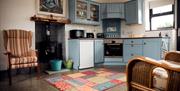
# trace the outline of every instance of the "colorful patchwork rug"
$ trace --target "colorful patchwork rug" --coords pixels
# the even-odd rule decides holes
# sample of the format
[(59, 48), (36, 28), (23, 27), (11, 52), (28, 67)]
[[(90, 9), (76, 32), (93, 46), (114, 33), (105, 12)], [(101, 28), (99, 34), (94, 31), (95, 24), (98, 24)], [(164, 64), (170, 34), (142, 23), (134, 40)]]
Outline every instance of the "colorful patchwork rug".
[(109, 90), (114, 87), (120, 85), (121, 89), (121, 90), (118, 91), (126, 91), (126, 78), (125, 73), (121, 73), (112, 71), (105, 69), (98, 69), (94, 70), (87, 70), (71, 74), (62, 75), (62, 76), (48, 78), (45, 80), (55, 87), (60, 91), (102, 91)]

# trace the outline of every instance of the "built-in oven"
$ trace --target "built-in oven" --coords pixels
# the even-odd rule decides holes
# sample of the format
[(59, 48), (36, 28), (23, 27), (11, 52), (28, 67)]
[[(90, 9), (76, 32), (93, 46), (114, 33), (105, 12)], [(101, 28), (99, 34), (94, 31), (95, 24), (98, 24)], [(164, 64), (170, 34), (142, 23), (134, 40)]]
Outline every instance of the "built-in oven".
[(104, 56), (107, 57), (122, 57), (123, 55), (123, 40), (121, 39), (105, 39), (104, 42)]

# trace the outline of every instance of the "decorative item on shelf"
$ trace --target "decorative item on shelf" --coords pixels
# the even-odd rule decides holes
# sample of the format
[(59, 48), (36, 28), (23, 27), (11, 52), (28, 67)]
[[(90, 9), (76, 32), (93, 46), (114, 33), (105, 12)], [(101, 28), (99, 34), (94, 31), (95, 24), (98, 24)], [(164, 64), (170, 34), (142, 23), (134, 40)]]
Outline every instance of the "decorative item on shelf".
[(53, 15), (51, 13), (50, 15), (50, 19), (53, 19)]

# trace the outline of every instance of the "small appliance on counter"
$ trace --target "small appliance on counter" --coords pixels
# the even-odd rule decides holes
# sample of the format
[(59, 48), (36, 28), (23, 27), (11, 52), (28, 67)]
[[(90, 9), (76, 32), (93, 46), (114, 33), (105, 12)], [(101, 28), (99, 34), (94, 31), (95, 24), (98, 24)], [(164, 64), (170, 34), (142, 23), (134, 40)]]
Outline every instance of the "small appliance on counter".
[(84, 30), (70, 30), (69, 34), (70, 32), (70, 38), (73, 39), (84, 38)]
[(96, 36), (98, 38), (104, 38), (104, 33), (97, 33)]
[(94, 38), (94, 33), (86, 33), (86, 38)]

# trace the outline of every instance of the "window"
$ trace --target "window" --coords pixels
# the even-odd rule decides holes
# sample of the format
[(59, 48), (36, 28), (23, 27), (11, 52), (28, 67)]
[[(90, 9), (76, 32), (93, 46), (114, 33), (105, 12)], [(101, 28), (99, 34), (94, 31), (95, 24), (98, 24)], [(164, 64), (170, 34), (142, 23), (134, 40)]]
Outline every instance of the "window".
[(171, 5), (167, 5), (163, 6), (150, 9), (150, 30), (161, 30), (172, 29), (174, 26), (174, 10), (173, 6), (175, 5), (169, 4)]

